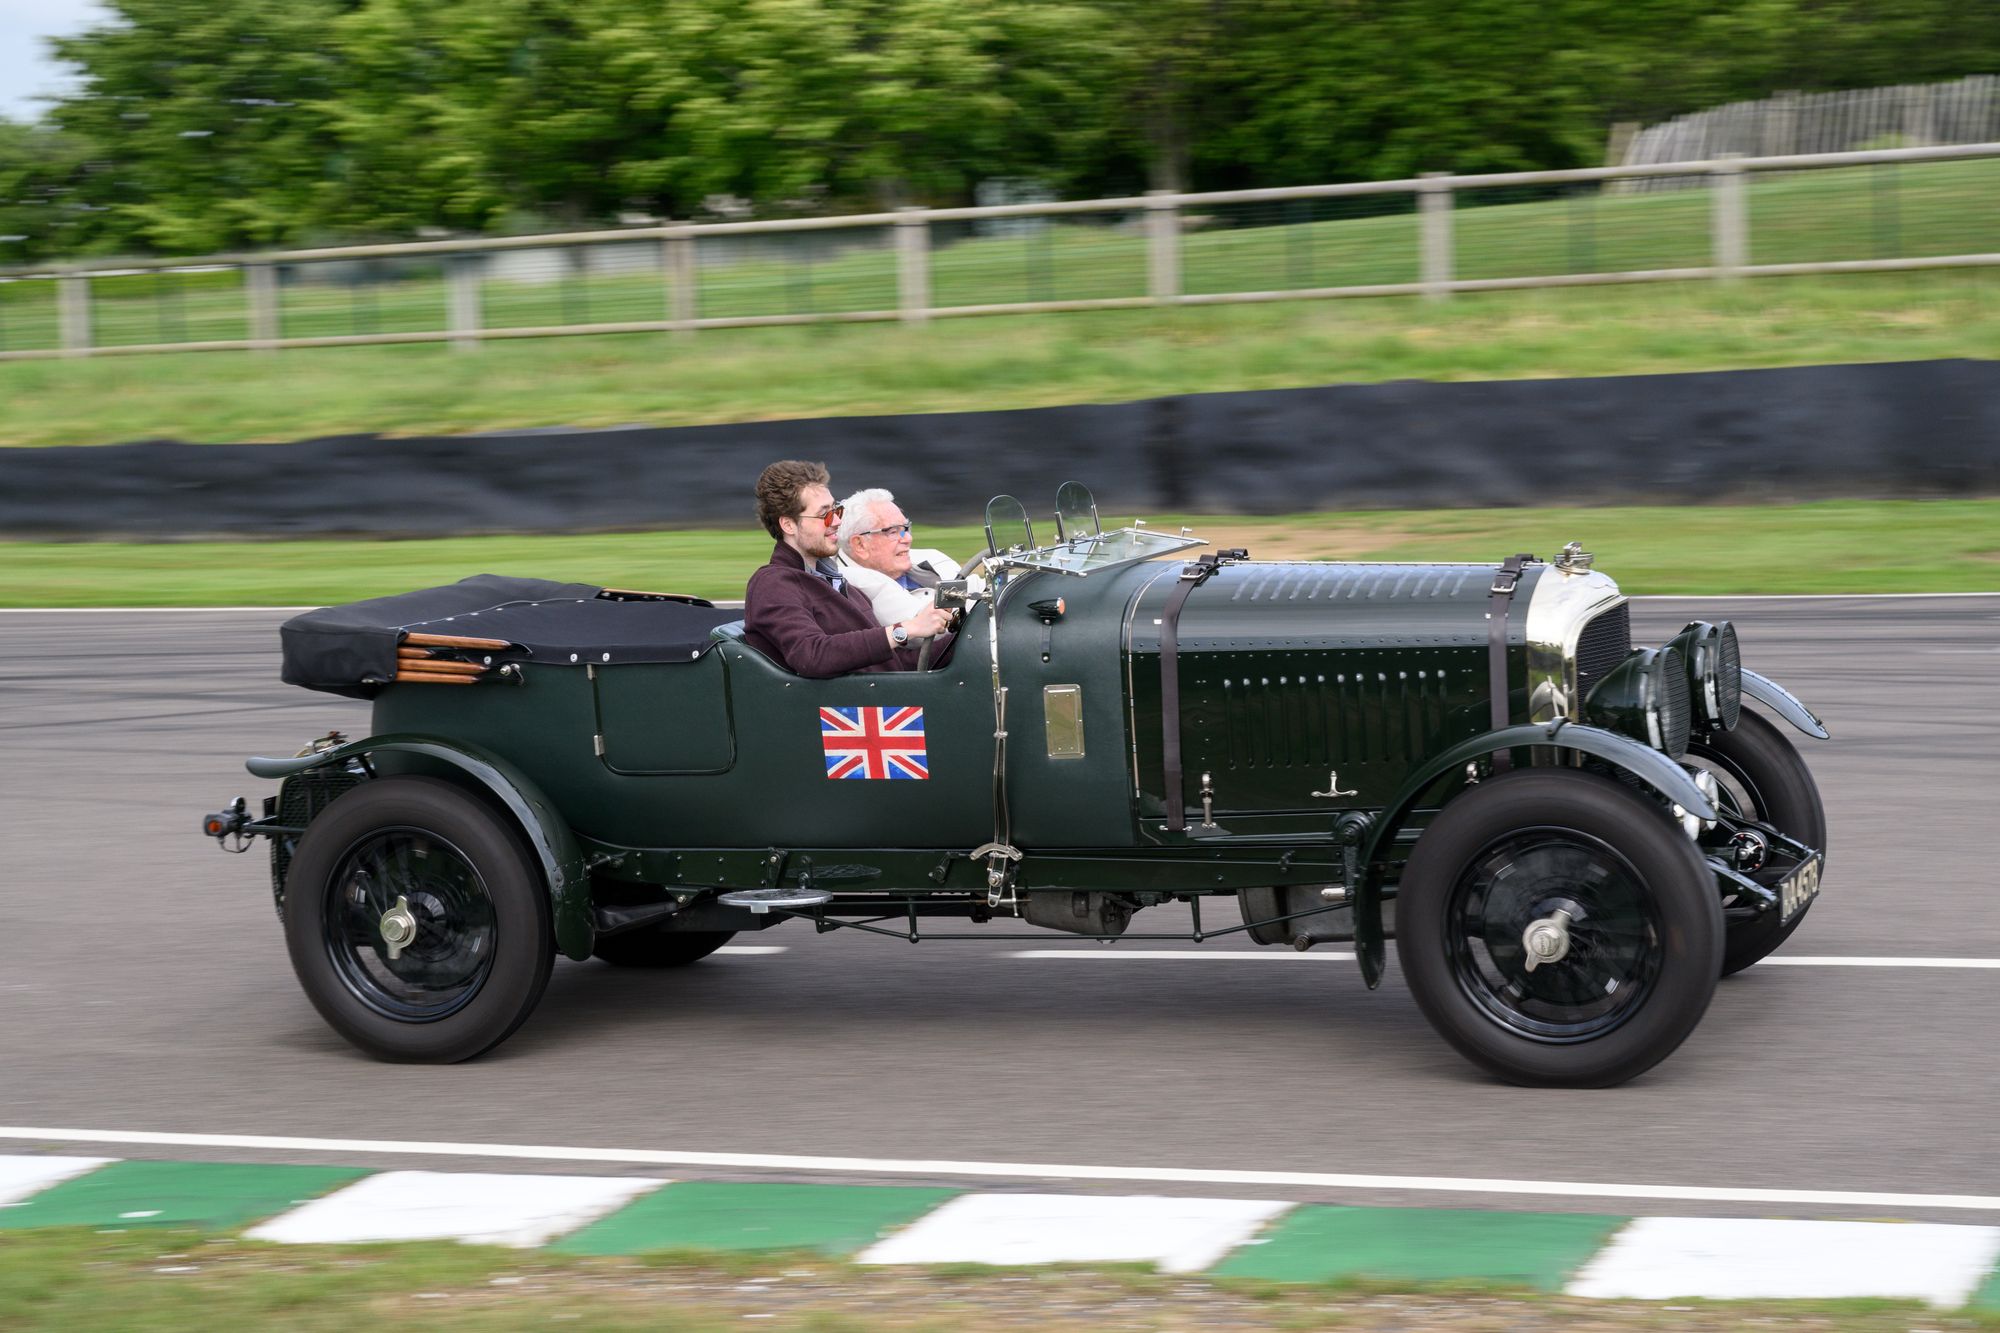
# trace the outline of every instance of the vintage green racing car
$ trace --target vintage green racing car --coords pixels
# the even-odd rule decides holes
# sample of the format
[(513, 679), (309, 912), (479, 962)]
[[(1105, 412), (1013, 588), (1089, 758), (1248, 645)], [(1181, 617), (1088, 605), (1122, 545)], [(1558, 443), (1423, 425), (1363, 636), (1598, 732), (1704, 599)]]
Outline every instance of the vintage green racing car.
[[(1791, 743), (1742, 696), (1816, 739), (1825, 727), (1785, 689), (1741, 666), (1733, 627), (1696, 621), (1659, 648), (1631, 645), (1628, 601), (1574, 544), (1548, 563), (1520, 555), (1497, 565), (1264, 562), (1140, 525), (1104, 531), (1087, 489), (1070, 482), (1058, 493), (1055, 540), (1038, 544), (1023, 505), (1004, 495), (988, 505), (984, 576), (940, 590), (963, 614), (951, 650), (919, 671), (806, 680), (741, 642), (738, 613), (698, 599), (493, 576), (299, 615), (282, 629), (288, 682), (373, 699), (372, 736), (322, 738), (294, 758), (251, 758), (250, 773), (282, 783), (255, 818), (241, 797), (203, 828), (233, 850), (270, 838), (273, 889), (295, 971), (314, 1006), (351, 1043), (385, 1060), (449, 1062), (476, 1056), (513, 1033), (539, 1002), (556, 954), (642, 968), (693, 964), (739, 933), (795, 922), (903, 938), (989, 938), (1014, 921), (1102, 941), (1229, 936), (1298, 949), (1349, 939), (1370, 987), (1382, 979), (1387, 937), (1426, 1017), (1467, 1059), (1526, 1086), (1606, 1086), (1630, 1079), (1669, 1055), (1697, 1025), (1720, 978), (1760, 960), (1791, 935), (1819, 891), (1827, 829), (1815, 784)], [(1130, 929), (1141, 909), (1183, 903), (1168, 934)]]

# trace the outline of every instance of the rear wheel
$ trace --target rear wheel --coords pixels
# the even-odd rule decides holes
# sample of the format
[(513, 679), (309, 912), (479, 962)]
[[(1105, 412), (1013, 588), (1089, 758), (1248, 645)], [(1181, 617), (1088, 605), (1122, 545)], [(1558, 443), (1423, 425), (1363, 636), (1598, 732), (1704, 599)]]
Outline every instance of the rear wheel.
[[(1822, 801), (1809, 770), (1795, 749), (1773, 723), (1745, 709), (1734, 729), (1693, 739), (1682, 762), (1687, 766), (1710, 771), (1718, 782), (1718, 799), (1726, 810), (1771, 825), (1790, 838), (1824, 852), (1826, 845), (1826, 824)], [(1753, 965), (1781, 946), (1797, 928), (1811, 904), (1781, 928), (1775, 911), (1738, 921), (1726, 921), (1726, 937), (1721, 974), (1727, 976)], [(1772, 868), (1752, 874), (1758, 881), (1774, 888), (1788, 868)]]
[(487, 1051), (517, 1029), (539, 1003), (555, 955), (549, 905), (539, 869), (511, 825), (479, 800), (449, 783), (430, 778), (402, 777), (370, 781), (337, 799), (302, 835), (288, 877), (285, 928), (291, 961), (307, 996), (330, 1025), (351, 1043), (378, 1059), (449, 1064)]
[(1445, 806), (1411, 853), (1396, 899), (1397, 954), (1418, 1005), (1441, 1035), (1468, 1060), (1510, 1082), (1532, 1086), (1598, 1087), (1622, 1083), (1665, 1059), (1691, 1033), (1709, 1004), (1718, 974), (1723, 932), (1713, 877), (1692, 845), (1660, 807), (1607, 778), (1568, 770), (1535, 770), (1488, 781)]

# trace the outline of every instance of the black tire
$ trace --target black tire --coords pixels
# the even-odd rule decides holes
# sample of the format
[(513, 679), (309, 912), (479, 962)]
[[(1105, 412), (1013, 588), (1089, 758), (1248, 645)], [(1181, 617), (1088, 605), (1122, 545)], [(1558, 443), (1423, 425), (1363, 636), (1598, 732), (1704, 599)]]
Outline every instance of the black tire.
[[(1607, 778), (1570, 770), (1532, 770), (1487, 781), (1449, 803), (1418, 840), (1405, 869), (1395, 903), (1398, 957), (1418, 1005), (1439, 1033), (1469, 1061), (1511, 1083), (1547, 1087), (1606, 1087), (1631, 1079), (1670, 1055), (1698, 1025), (1716, 985), (1724, 936), (1713, 876), (1692, 844), (1663, 808)], [(1526, 969), (1524, 937), (1531, 923), (1553, 920), (1557, 911), (1569, 914), (1567, 955)]]
[[(1773, 826), (1795, 840), (1825, 852), (1827, 831), (1822, 801), (1810, 771), (1788, 740), (1773, 723), (1746, 709), (1733, 730), (1693, 738), (1682, 763), (1711, 771), (1717, 779), (1723, 806)], [(1727, 921), (1722, 973), (1725, 977), (1753, 965), (1784, 944), (1810, 910), (1810, 904), (1781, 929), (1774, 912), (1744, 921)], [(1752, 875), (1760, 882), (1774, 886), (1785, 871), (1776, 868)]]
[[(514, 828), (502, 816), (459, 787), (431, 778), (401, 777), (367, 781), (330, 805), (302, 835), (288, 878), (285, 931), (293, 968), (314, 1008), (350, 1043), (380, 1060), (450, 1064), (477, 1056), (503, 1041), (528, 1018), (546, 987), (555, 955), (550, 906), (541, 871)], [(401, 898), (414, 922), (414, 937), (392, 961), (382, 922)]]
[(613, 966), (652, 969), (688, 966), (710, 955), (734, 937), (734, 931), (703, 932), (662, 930), (658, 927), (646, 927), (598, 938), (593, 951), (595, 957)]

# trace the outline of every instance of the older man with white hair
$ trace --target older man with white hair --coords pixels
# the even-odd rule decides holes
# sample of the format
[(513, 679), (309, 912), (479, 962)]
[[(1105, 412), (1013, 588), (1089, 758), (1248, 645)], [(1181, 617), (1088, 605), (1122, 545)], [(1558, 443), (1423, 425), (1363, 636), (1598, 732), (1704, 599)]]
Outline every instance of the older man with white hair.
[(869, 597), (878, 624), (896, 625), (932, 603), (938, 582), (959, 577), (960, 566), (938, 550), (913, 548), (913, 527), (887, 489), (873, 488), (859, 490), (843, 502), (844, 518), (839, 531), (840, 566), (850, 582)]

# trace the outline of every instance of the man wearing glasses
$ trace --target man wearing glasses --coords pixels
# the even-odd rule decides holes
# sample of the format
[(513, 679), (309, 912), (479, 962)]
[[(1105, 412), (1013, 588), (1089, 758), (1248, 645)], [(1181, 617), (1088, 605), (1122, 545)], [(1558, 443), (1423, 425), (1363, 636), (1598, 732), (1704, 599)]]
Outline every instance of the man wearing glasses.
[(913, 549), (914, 530), (888, 490), (871, 487), (854, 493), (841, 503), (844, 513), (838, 537), (841, 572), (870, 599), (877, 622), (885, 626), (901, 622), (931, 604), (939, 581), (959, 577), (959, 565), (939, 551)]
[(891, 625), (878, 624), (867, 595), (853, 585), (834, 560), (843, 510), (832, 500), (829, 475), (822, 464), (787, 460), (770, 464), (759, 477), (756, 488), (758, 518), (776, 542), (770, 561), (751, 576), (746, 593), (744, 640), (795, 674), (819, 679), (851, 673), (914, 669), (922, 641), (943, 633), (949, 617), (929, 604)]

